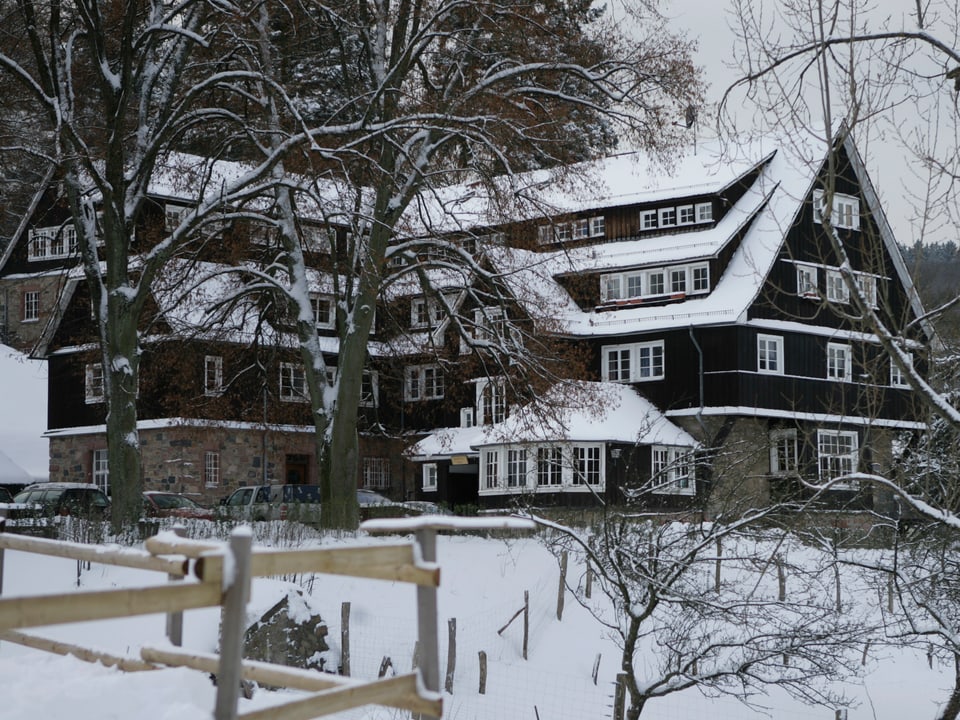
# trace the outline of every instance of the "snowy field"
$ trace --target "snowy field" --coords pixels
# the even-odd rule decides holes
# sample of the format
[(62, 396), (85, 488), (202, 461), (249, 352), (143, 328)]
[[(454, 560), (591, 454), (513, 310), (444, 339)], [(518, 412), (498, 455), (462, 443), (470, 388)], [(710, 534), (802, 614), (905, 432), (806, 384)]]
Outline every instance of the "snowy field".
[[(455, 720), (505, 719), (575, 720), (611, 718), (612, 689), (618, 663), (617, 647), (600, 625), (567, 593), (562, 622), (555, 619), (559, 570), (555, 558), (535, 539), (494, 540), (475, 537), (440, 537), (437, 556), (442, 569), (440, 597), (441, 675), (446, 661), (446, 619), (457, 618), (457, 665), (453, 695), (445, 695), (445, 717)], [(195, 720), (211, 718), (216, 691), (205, 674), (183, 668), (127, 674), (71, 658), (52, 655), (4, 642), (0, 647), (0, 719), (67, 718), (74, 720)], [(375, 677), (383, 656), (389, 656), (398, 672), (409, 671), (415, 636), (415, 592), (411, 586), (330, 576), (256, 580), (248, 615), (251, 623), (295, 585), (309, 591), (309, 602), (329, 624), (330, 663), (339, 662), (340, 602), (351, 601), (351, 657), (354, 677)], [(864, 668), (864, 678), (844, 687), (856, 704), (849, 712), (849, 720), (931, 720), (947, 697), (951, 674), (935, 665), (930, 670), (925, 654), (880, 648)], [(657, 720), (749, 720), (770, 717), (786, 720), (833, 720), (833, 710), (806, 706), (778, 692), (759, 699), (768, 712), (752, 710), (729, 698), (705, 698), (696, 689), (649, 703), (642, 717)], [(49, 637), (137, 658), (142, 645), (166, 646), (163, 615), (52, 627), (30, 631)], [(3, 584), (4, 596), (75, 592), (78, 581), (77, 562), (7, 551)], [(95, 565), (78, 576), (83, 590), (157, 584), (156, 574)], [(215, 652), (219, 618), (216, 609), (185, 612), (184, 647), (205, 652)], [(529, 660), (521, 659), (521, 625), (518, 619), (499, 636), (497, 632), (523, 604), (523, 591), (530, 592)], [(289, 697), (288, 692), (257, 691), (252, 699), (240, 701), (240, 712), (266, 707)], [(339, 716), (359, 720), (410, 717), (398, 711), (366, 707)], [(485, 651), (490, 661), (486, 695), (478, 695), (478, 651)], [(384, 540), (361, 537), (344, 540), (305, 540), (306, 544), (375, 543)], [(596, 655), (601, 656), (596, 687), (591, 677)], [(583, 570), (570, 565), (570, 577)]]

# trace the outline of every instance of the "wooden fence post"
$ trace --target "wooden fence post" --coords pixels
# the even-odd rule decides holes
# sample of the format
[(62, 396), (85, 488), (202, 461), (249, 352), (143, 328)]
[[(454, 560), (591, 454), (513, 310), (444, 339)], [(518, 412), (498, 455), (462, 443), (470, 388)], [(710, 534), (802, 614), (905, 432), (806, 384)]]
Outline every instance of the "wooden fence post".
[(894, 582), (893, 575), (889, 573), (887, 581), (887, 609), (888, 613), (892, 613), (894, 609)]
[(479, 694), (485, 694), (487, 677), (487, 657), (486, 652), (481, 650), (479, 653)]
[[(435, 587), (418, 585), (417, 590), (418, 643), (420, 654), (420, 672), (425, 689), (429, 692), (439, 692), (439, 662), (437, 612), (437, 591)], [(414, 535), (420, 548), (420, 556), (426, 563), (435, 563), (437, 558), (436, 547), (436, 530), (431, 528), (419, 528)], [(429, 716), (421, 715), (421, 720), (429, 720)]]
[(617, 675), (614, 694), (613, 715), (613, 720), (622, 720), (625, 711), (626, 689), (626, 673), (622, 672)]
[(568, 555), (567, 551), (562, 551), (560, 561), (560, 574), (556, 614), (558, 621), (561, 621), (564, 607), (564, 601)]
[(585, 591), (585, 597), (589, 600), (592, 596), (593, 571), (588, 559), (587, 564), (586, 572)]
[(238, 716), (238, 695), (242, 681), (241, 669), (246, 621), (246, 607), (250, 593), (252, 536), (247, 528), (232, 531), (227, 552), (233, 556), (233, 577), (225, 577), (225, 582), (221, 629), (221, 642), (219, 668), (217, 675), (217, 691), (214, 720), (236, 720)]
[(351, 672), (350, 665), (350, 634), (349, 630), (350, 620), (351, 602), (342, 602), (341, 607), (341, 663), (340, 674), (344, 676), (350, 676)]
[(448, 621), (448, 651), (446, 672), (445, 679), (445, 689), (447, 693), (453, 694), (453, 689), (456, 659), (456, 619), (451, 617)]
[[(167, 615), (166, 620), (166, 634), (172, 645), (182, 648), (183, 626), (183, 611), (176, 611)], [(179, 537), (186, 537), (186, 528), (181, 525), (175, 525), (172, 529), (174, 533)], [(183, 575), (168, 574), (168, 581), (173, 582), (183, 581)]]
[(528, 655), (529, 621), (529, 591), (525, 590), (524, 595), (523, 629), (522, 654), (523, 659), (527, 661)]

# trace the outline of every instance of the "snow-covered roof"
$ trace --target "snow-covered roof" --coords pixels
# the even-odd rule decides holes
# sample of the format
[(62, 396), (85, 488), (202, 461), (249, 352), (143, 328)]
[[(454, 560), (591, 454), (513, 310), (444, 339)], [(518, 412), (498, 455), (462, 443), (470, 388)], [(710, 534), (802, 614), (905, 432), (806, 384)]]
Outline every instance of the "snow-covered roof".
[(533, 402), (514, 410), (502, 423), (468, 428), (447, 428), (434, 431), (413, 446), (409, 453), (414, 459), (423, 460), (473, 454), (481, 447), (519, 443), (556, 442), (601, 442), (696, 447), (699, 443), (687, 432), (672, 422), (648, 400), (628, 385), (606, 382), (571, 381), (555, 385)]

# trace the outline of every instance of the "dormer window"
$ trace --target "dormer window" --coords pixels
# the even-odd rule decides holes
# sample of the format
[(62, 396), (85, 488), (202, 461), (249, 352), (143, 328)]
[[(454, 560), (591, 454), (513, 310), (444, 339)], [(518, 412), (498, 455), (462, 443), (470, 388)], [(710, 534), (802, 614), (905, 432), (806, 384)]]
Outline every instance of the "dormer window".
[(663, 228), (675, 226), (677, 223), (677, 209), (673, 206), (668, 208), (661, 208), (659, 211), (659, 226)]
[(657, 210), (646, 210), (640, 212), (640, 230), (646, 230), (655, 229), (658, 227), (657, 220)]
[(335, 327), (335, 314), (333, 297), (321, 294), (315, 294), (312, 296), (314, 307), (315, 320), (317, 328), (332, 329)]
[(172, 204), (165, 204), (165, 230), (172, 233), (181, 223), (183, 219), (190, 210), (187, 206)]
[(411, 328), (428, 328), (438, 326), (443, 319), (443, 308), (439, 302), (433, 298), (418, 297), (411, 300)]
[[(860, 230), (860, 214), (859, 201), (857, 197), (840, 193), (833, 193), (833, 211), (831, 217), (831, 223), (834, 227), (855, 230)], [(822, 213), (824, 206), (824, 190), (815, 190), (813, 194), (813, 221), (818, 224), (822, 222)]]
[(66, 258), (76, 254), (78, 250), (77, 238), (75, 228), (71, 223), (65, 225), (31, 229), (29, 234), (28, 255), (28, 261), (56, 259)]
[(603, 237), (605, 233), (605, 218), (600, 216), (587, 217), (564, 223), (554, 223), (538, 226), (537, 244), (543, 245), (572, 240), (582, 240), (597, 237)]
[(693, 205), (689, 205), (685, 206), (681, 206), (677, 208), (678, 218), (678, 224), (685, 225), (693, 224), (695, 221), (695, 213)]
[(696, 219), (697, 223), (707, 223), (713, 221), (713, 208), (712, 203), (700, 203), (695, 205)]
[(705, 294), (710, 291), (709, 263), (703, 262), (698, 264), (676, 266), (602, 275), (600, 281), (601, 302), (610, 302), (622, 300), (653, 298), (670, 294), (675, 295)]

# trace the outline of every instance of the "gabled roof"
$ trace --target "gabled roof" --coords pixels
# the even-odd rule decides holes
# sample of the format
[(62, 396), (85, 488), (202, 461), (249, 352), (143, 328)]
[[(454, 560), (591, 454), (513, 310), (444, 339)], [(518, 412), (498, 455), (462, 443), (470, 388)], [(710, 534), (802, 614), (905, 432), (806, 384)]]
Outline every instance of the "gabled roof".
[(572, 381), (553, 386), (538, 399), (513, 411), (502, 423), (468, 428), (448, 428), (435, 431), (415, 444), (409, 453), (415, 460), (427, 460), (475, 453), (478, 449), (489, 446), (523, 443), (580, 442), (601, 442), (640, 445), (662, 445), (694, 448), (700, 445), (691, 435), (665, 417), (653, 404), (628, 385), (606, 382)]

